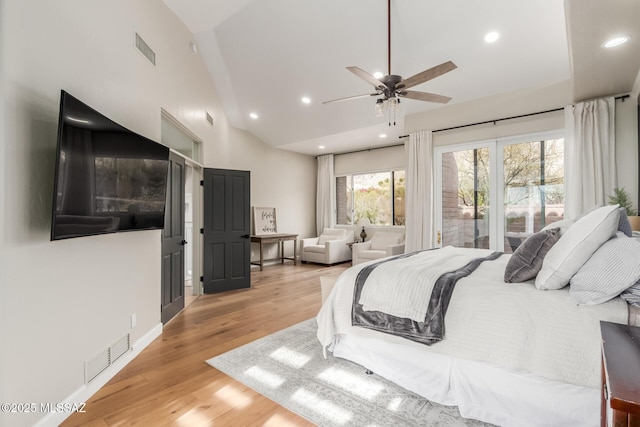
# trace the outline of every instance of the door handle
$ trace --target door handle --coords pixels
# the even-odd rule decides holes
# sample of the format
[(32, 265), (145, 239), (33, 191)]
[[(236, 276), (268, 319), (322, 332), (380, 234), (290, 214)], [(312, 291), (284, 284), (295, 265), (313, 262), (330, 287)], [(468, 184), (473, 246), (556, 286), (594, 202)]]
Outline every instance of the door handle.
[(189, 242), (185, 240), (182, 240), (180, 244), (184, 246), (185, 245)]
[(241, 238), (247, 239), (251, 237), (250, 236), (249, 234), (244, 234), (246, 235), (242, 235)]

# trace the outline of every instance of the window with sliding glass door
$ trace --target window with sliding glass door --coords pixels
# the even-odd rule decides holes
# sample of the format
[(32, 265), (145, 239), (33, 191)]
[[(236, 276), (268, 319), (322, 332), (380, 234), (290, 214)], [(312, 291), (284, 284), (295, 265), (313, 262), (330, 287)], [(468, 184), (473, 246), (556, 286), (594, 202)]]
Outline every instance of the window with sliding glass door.
[(436, 166), (436, 225), (439, 235), (439, 246), (451, 246), (492, 249), (511, 253), (529, 236), (551, 223), (563, 219), (564, 211), (564, 139), (561, 131), (550, 133), (540, 134), (436, 148), (435, 152)]

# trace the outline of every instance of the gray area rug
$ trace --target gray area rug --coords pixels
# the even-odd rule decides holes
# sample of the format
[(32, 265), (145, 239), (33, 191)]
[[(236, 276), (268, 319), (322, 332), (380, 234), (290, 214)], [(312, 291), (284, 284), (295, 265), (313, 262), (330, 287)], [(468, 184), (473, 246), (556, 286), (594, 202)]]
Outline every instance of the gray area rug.
[(403, 426), (488, 426), (481, 422), (462, 418), (456, 407), (448, 407), (433, 403), (377, 375), (367, 375), (364, 368), (347, 360), (335, 358), (329, 352), (327, 360), (323, 358), (321, 345), (316, 338), (317, 325), (314, 318), (253, 342), (208, 360), (209, 364), (281, 405), (320, 426), (398, 427)]

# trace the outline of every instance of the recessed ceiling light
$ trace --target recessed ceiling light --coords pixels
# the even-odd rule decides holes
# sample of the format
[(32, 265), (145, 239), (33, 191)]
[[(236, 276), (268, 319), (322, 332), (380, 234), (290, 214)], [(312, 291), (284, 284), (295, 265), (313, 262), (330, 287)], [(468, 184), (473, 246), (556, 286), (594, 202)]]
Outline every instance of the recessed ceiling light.
[(498, 40), (499, 36), (500, 36), (498, 32), (490, 32), (486, 34), (484, 38), (485, 42), (490, 43), (492, 43)]
[(387, 136), (387, 135), (383, 133), (378, 136), (381, 138), (386, 138)]
[(372, 75), (377, 79), (379, 79), (383, 77), (384, 76), (382, 72), (376, 72)]
[(79, 123), (88, 124), (89, 122), (88, 120), (84, 119), (79, 119), (74, 117), (68, 116), (67, 115), (67, 119), (71, 121)]
[(311, 103), (311, 99), (310, 98), (305, 96), (306, 97), (302, 97), (301, 101), (305, 104), (309, 104)]
[(326, 148), (324, 145), (320, 145), (319, 144), (318, 149), (322, 150)]
[(249, 115), (251, 118), (255, 120), (256, 119), (258, 119), (258, 115), (256, 113), (252, 112)]
[(631, 36), (626, 35), (624, 36), (619, 36), (612, 38), (605, 42), (602, 46), (605, 48), (610, 48), (618, 46), (623, 44), (630, 40)]

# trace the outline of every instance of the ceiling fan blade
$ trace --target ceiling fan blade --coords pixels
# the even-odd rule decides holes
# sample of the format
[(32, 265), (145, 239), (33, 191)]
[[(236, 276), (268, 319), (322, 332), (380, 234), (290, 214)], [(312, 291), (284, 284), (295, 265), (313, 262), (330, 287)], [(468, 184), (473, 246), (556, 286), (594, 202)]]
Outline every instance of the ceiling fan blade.
[(421, 72), (402, 81), (397, 84), (397, 88), (402, 88), (404, 89), (412, 87), (437, 77), (444, 74), (457, 68), (457, 67), (451, 60)]
[(411, 99), (430, 102), (441, 103), (448, 103), (452, 98), (445, 96), (430, 93), (415, 91), (406, 91), (402, 90), (404, 91), (398, 93), (398, 96)]
[(373, 96), (377, 96), (380, 94), (376, 93), (372, 93), (374, 94), (365, 94), (353, 96), (346, 97), (327, 101), (324, 101), (323, 104), (333, 103), (338, 102), (347, 101), (349, 100), (361, 98)]
[(385, 88), (385, 84), (357, 66), (349, 66), (351, 67), (346, 67), (347, 69), (362, 79), (366, 81), (372, 85), (376, 88), (380, 87)]

